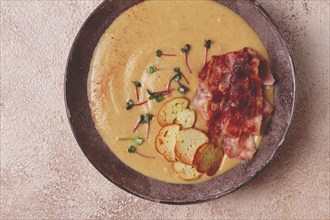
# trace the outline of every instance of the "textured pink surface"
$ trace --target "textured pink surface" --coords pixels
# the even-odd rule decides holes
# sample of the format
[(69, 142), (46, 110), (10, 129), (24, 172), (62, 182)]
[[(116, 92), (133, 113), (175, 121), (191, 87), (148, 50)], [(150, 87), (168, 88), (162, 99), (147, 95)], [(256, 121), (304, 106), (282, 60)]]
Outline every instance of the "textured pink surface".
[(221, 219), (267, 219), (291, 218), (298, 219), (329, 219), (330, 162), (329, 131), (329, 2), (313, 0), (279, 1), (262, 0), (258, 1), (270, 14), (283, 32), (291, 50), (296, 67), (298, 88), (296, 113), (291, 130), (278, 156), (262, 174), (246, 186), (232, 194), (218, 200), (202, 204), (185, 206), (173, 206), (154, 203), (140, 199), (121, 190), (108, 181), (89, 163), (76, 143), (67, 122), (63, 98), (63, 81), (67, 56), (74, 38), (80, 27), (88, 16), (101, 1), (1, 1), (1, 58), (1, 106), (1, 190), (0, 219), (20, 219), (31, 218), (35, 219), (56, 218), (75, 219), (98, 218), (119, 218), (130, 219), (134, 218)]

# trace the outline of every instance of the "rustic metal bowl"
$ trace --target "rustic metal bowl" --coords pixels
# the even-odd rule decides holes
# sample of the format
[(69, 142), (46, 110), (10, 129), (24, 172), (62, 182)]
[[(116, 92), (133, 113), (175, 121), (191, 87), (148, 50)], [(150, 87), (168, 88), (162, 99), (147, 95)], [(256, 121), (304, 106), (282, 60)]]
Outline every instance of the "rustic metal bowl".
[(196, 203), (216, 199), (234, 191), (258, 175), (276, 155), (287, 133), (293, 115), (295, 95), (295, 83), (294, 68), (287, 45), (275, 24), (266, 11), (254, 1), (240, 0), (216, 0), (220, 3), (235, 11), (249, 23), (263, 40), (269, 53), (272, 63), (272, 67), (276, 80), (275, 98), (276, 108), (267, 133), (253, 160), (240, 165), (225, 174), (203, 183), (191, 185), (171, 184), (147, 177), (130, 168), (120, 161), (110, 150), (96, 130), (88, 103), (87, 81), (90, 64), (94, 50), (100, 38), (104, 32), (114, 20), (118, 16), (124, 11), (142, 1), (140, 0), (119, 1), (113, 0), (106, 0), (94, 11), (81, 28), (73, 44), (68, 60), (65, 81), (65, 95), (68, 118), (77, 141), (85, 155), (96, 168), (100, 172), (113, 183), (126, 191), (145, 199), (163, 203), (180, 204)]

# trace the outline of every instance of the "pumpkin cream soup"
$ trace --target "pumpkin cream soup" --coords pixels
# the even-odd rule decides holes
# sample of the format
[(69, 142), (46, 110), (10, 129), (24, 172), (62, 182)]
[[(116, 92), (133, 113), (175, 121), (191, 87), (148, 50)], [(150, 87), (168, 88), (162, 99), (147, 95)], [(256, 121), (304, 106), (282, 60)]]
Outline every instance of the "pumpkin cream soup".
[(253, 29), (237, 14), (221, 4), (205, 0), (178, 1), (174, 0), (162, 1), (151, 0), (140, 3), (121, 14), (103, 34), (94, 52), (90, 67), (88, 86), (89, 101), (95, 126), (104, 141), (120, 160), (133, 169), (145, 175), (165, 182), (187, 184), (202, 182), (217, 176), (233, 168), (243, 161), (252, 160), (257, 147), (262, 140), (262, 132), (270, 116), (274, 102), (274, 86), (270, 70), (269, 59), (265, 46)]

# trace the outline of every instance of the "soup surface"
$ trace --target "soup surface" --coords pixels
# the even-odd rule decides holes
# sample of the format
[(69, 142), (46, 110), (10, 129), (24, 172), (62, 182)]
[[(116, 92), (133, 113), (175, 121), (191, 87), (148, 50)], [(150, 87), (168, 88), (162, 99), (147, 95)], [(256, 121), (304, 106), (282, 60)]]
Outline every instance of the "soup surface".
[[(90, 68), (88, 84), (88, 92), (93, 119), (97, 129), (104, 141), (120, 160), (137, 171), (147, 176), (171, 183), (195, 183), (205, 181), (221, 174), (238, 165), (241, 161), (237, 159), (229, 159), (225, 155), (219, 170), (213, 177), (202, 175), (200, 179), (192, 181), (183, 180), (173, 171), (172, 164), (164, 159), (164, 157), (155, 150), (155, 138), (161, 127), (157, 122), (156, 116), (163, 103), (171, 98), (184, 96), (190, 99), (190, 108), (194, 109), (192, 102), (198, 83), (198, 74), (201, 70), (204, 62), (204, 39), (212, 40), (209, 56), (222, 54), (248, 47), (252, 48), (269, 62), (269, 58), (264, 45), (252, 28), (238, 15), (226, 7), (213, 1), (204, 0), (178, 1), (174, 0), (160, 1), (150, 1), (143, 2), (131, 8), (119, 16), (110, 26), (102, 36), (95, 50)], [(130, 110), (126, 110), (126, 103), (130, 98), (137, 104), (135, 87), (131, 81), (139, 81), (143, 85), (140, 89), (140, 102), (148, 100), (146, 89), (153, 91), (159, 91), (166, 90), (168, 82), (173, 76), (174, 67), (179, 67), (190, 82), (189, 91), (183, 95), (176, 91), (172, 92), (171, 97), (167, 97), (162, 102), (150, 101), (143, 105), (134, 107)], [(117, 138), (142, 136), (146, 141), (140, 146), (135, 145), (140, 153), (154, 158), (150, 159), (127, 151), (130, 146), (135, 144), (131, 141), (118, 141)], [(151, 122), (149, 139), (146, 139), (145, 125), (141, 125), (135, 134), (133, 130), (141, 115), (149, 112), (155, 116)], [(193, 74), (188, 72), (184, 62), (184, 57), (180, 49), (186, 44), (191, 44), (188, 60)], [(196, 127), (205, 131), (206, 124), (197, 113)], [(266, 99), (273, 104), (273, 87), (266, 87)], [(155, 53), (158, 48), (165, 53), (176, 54), (176, 56), (170, 57), (165, 56), (158, 58)], [(156, 66), (159, 70), (151, 75), (148, 71), (149, 66)], [(256, 136), (255, 140), (259, 145), (263, 136)]]

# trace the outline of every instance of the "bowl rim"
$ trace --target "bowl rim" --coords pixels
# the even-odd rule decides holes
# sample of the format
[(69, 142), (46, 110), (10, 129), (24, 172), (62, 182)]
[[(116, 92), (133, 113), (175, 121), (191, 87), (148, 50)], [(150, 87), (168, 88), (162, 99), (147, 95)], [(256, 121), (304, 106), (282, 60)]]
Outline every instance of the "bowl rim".
[[(68, 82), (68, 76), (70, 73), (69, 68), (73, 58), (73, 54), (77, 46), (78, 41), (81, 37), (82, 33), (86, 26), (95, 15), (104, 7), (107, 2), (113, 2), (113, 0), (105, 0), (101, 3), (100, 3), (88, 17), (80, 28), (73, 42), (67, 59), (66, 68), (64, 76), (64, 96), (65, 108), (69, 124), (76, 141), (86, 157), (93, 166), (105, 177), (112, 183), (121, 189), (129, 193), (144, 199), (155, 202), (166, 204), (182, 205), (189, 204), (195, 204), (214, 200), (220, 198), (233, 192), (239, 189), (248, 183), (253, 179), (257, 177), (269, 164), (275, 158), (279, 151), (282, 147), (284, 141), (287, 136), (290, 129), (296, 105), (296, 83), (295, 68), (291, 53), (287, 43), (282, 33), (278, 27), (275, 22), (266, 10), (258, 3), (254, 0), (249, 0), (254, 6), (267, 20), (268, 23), (274, 27), (277, 32), (280, 39), (284, 45), (287, 53), (288, 53), (288, 62), (292, 69), (291, 73), (293, 78), (292, 85), (292, 99), (291, 110), (289, 114), (288, 124), (279, 143), (277, 145), (276, 149), (273, 153), (269, 160), (265, 161), (259, 169), (255, 173), (240, 184), (236, 187), (233, 187), (229, 190), (219, 194), (215, 196), (211, 196), (208, 198), (199, 199), (188, 201), (173, 201), (165, 199), (151, 198), (141, 194), (135, 192), (119, 183), (110, 177), (108, 173), (103, 170), (94, 160), (86, 150), (76, 134), (71, 115), (71, 111), (69, 106), (68, 95)], [(132, 7), (138, 3), (143, 2), (143, 0), (135, 0), (136, 2), (132, 3), (130, 7)], [(183, 185), (179, 184), (165, 183), (172, 185)], [(221, 4), (221, 0), (216, 0), (216, 2)], [(190, 184), (184, 184), (184, 186), (188, 186)], [(115, 17), (117, 17), (121, 14), (119, 14)]]

